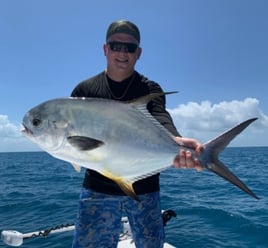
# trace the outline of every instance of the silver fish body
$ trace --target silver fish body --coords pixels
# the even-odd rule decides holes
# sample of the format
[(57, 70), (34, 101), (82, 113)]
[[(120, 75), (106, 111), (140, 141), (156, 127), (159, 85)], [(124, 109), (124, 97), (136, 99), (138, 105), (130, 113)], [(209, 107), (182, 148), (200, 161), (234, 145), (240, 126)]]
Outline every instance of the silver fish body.
[[(136, 181), (157, 173), (171, 166), (174, 158), (180, 149), (192, 150), (179, 145), (174, 140), (174, 136), (149, 114), (146, 108), (147, 103), (154, 98), (162, 95), (157, 93), (140, 98), (135, 101), (127, 103), (99, 98), (63, 98), (51, 100), (41, 104), (30, 110), (23, 118), (24, 134), (31, 140), (36, 143), (44, 150), (55, 157), (71, 163), (77, 170), (81, 167), (92, 169), (113, 180), (130, 196), (137, 199), (132, 184)], [(232, 139), (257, 118), (253, 118), (244, 122), (204, 145), (204, 150), (198, 158), (202, 166), (214, 172), (237, 186), (255, 198), (258, 197), (218, 159), (218, 155)]]

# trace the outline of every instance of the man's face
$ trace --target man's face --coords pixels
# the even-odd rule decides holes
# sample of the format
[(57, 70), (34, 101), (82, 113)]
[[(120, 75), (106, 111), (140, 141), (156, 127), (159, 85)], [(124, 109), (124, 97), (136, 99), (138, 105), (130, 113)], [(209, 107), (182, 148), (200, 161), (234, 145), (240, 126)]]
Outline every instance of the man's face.
[[(138, 41), (132, 36), (127, 34), (121, 33), (116, 33), (109, 37), (109, 38), (106, 44), (104, 44), (104, 53), (107, 59), (107, 70), (111, 73), (126, 73), (126, 76), (132, 74), (135, 65), (137, 60), (140, 56), (142, 51), (140, 47), (138, 47)], [(135, 50), (135, 46), (136, 44), (137, 48)]]

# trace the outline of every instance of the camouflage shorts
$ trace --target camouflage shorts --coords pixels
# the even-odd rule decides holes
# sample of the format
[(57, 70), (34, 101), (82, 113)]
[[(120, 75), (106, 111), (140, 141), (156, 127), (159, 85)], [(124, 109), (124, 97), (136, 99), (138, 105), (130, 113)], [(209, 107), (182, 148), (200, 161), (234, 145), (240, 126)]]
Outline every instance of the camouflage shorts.
[(137, 248), (158, 248), (163, 247), (164, 239), (164, 229), (161, 214), (160, 199), (159, 192), (150, 193), (138, 196), (140, 201), (139, 202), (134, 200), (128, 196), (117, 196), (100, 193), (83, 188), (81, 191), (78, 210), (75, 232), (74, 233), (73, 248), (116, 248), (119, 239), (119, 235), (122, 231), (121, 216), (125, 215), (128, 217), (134, 241)]

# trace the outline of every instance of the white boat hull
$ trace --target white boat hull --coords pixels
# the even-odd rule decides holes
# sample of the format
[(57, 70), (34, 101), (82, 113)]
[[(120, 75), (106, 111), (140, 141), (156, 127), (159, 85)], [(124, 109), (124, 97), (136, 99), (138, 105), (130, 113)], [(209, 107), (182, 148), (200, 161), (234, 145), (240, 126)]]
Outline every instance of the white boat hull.
[[(117, 248), (136, 248), (136, 247), (132, 239), (125, 239), (127, 240), (123, 240), (119, 242)], [(164, 246), (164, 248), (176, 248), (176, 247), (171, 245), (167, 243), (165, 243)]]

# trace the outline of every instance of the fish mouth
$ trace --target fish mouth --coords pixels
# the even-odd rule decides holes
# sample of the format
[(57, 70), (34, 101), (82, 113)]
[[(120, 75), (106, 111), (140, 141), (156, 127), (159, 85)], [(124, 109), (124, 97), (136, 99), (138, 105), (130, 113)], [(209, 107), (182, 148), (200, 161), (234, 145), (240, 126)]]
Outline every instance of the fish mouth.
[(21, 132), (26, 135), (33, 135), (33, 133), (23, 122)]

